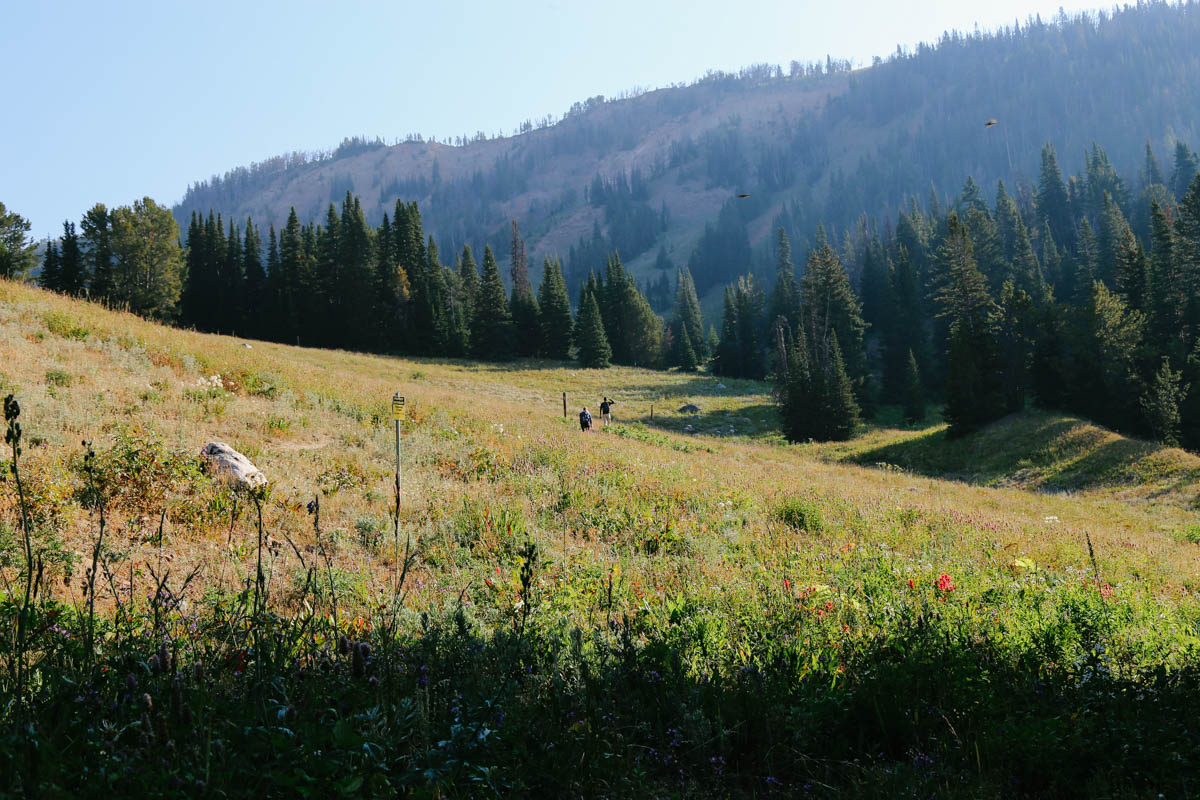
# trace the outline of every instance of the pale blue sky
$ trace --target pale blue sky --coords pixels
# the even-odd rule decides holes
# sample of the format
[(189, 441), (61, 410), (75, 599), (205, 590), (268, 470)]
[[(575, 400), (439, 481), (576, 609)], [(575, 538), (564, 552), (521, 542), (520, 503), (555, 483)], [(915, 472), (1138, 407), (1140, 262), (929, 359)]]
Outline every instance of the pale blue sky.
[(58, 232), (65, 217), (76, 221), (92, 203), (126, 204), (146, 194), (167, 205), (179, 201), (189, 182), (291, 150), (331, 149), (349, 135), (397, 137), (413, 132), (441, 139), (478, 131), (511, 133), (522, 120), (562, 114), (575, 100), (690, 80), (710, 69), (734, 70), (749, 63), (846, 58), (865, 64), (901, 45), (933, 40), (945, 29), (993, 28), (1040, 13), (1047, 20), (1063, 5), (1069, 13), (1094, 4), (1036, 0), (898, 2), (887, 1), (643, 0), (466, 2), (324, 2), (260, 0), (184, 2), (9, 0), (0, 13), (0, 69), (10, 85), (0, 129), (0, 201), (32, 221), (36, 237)]

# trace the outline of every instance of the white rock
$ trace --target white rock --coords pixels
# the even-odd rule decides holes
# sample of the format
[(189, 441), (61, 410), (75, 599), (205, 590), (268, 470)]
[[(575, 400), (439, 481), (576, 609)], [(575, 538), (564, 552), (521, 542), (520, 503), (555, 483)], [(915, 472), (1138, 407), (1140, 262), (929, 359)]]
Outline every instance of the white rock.
[(240, 485), (252, 489), (266, 485), (268, 481), (263, 473), (245, 456), (222, 442), (210, 442), (202, 449), (200, 456), (215, 469), (215, 476), (230, 485)]

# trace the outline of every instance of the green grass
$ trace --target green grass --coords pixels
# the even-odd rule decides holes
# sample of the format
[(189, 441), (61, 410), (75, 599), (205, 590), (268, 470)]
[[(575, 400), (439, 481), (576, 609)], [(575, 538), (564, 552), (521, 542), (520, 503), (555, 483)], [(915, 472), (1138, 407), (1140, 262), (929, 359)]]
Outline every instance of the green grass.
[[(0, 354), (7, 384), (22, 400), (21, 500), (11, 471), (0, 485), (0, 796), (128, 796), (1061, 797), (1187, 796), (1199, 766), (1200, 625), (1192, 455), (1125, 439), (1073, 419), (1037, 413), (1007, 420), (971, 438), (947, 443), (938, 427), (906, 428), (885, 417), (852, 443), (785, 446), (771, 426), (770, 386), (698, 376), (531, 361), (499, 365), (390, 359), (179, 332), (9, 283), (0, 283)], [(239, 495), (200, 469), (195, 453), (209, 440), (229, 441), (272, 479), (269, 497)], [(390, 396), (398, 390), (410, 403), (403, 429), (404, 491), (396, 517)], [(580, 434), (573, 412), (615, 395), (618, 423), (593, 435)], [(45, 315), (59, 312), (90, 332), (84, 339), (45, 335)], [(45, 375), (70, 363), (72, 389), (50, 396)], [(701, 406), (700, 418), (675, 411), (686, 401)]]

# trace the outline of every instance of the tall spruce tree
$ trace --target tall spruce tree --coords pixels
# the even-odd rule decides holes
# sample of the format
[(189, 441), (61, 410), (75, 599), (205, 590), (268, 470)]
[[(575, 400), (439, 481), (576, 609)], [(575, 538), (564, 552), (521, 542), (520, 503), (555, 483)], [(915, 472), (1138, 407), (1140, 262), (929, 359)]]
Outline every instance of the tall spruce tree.
[(511, 255), (510, 254), (512, 291), (510, 301), (510, 309), (516, 334), (515, 344), (517, 356), (530, 357), (537, 355), (542, 342), (538, 305), (528, 273), (527, 259), (524, 239), (520, 235), (516, 219), (511, 222), (512, 232)]
[(684, 342), (692, 349), (691, 360), (698, 364), (706, 357), (704, 329), (700, 305), (690, 271), (686, 266), (677, 270), (675, 303), (672, 317), (671, 328), (673, 343), (672, 365), (684, 367)]
[(105, 204), (96, 204), (84, 214), (80, 227), (86, 270), (90, 276), (89, 295), (91, 299), (106, 303), (111, 301), (115, 288), (115, 281), (113, 273), (113, 259), (111, 218)]
[(61, 260), (57, 244), (53, 241), (49, 241), (46, 246), (43, 256), (42, 268), (38, 278), (39, 285), (46, 290), (57, 292), (63, 292)]
[(602, 320), (595, 292), (584, 287), (579, 317), (575, 324), (576, 338), (578, 345), (578, 358), (581, 365), (588, 368), (605, 368), (611, 365), (611, 351)]
[(941, 316), (949, 321), (945, 414), (951, 436), (961, 436), (1001, 416), (1005, 409), (1005, 394), (1000, 378), (997, 350), (997, 306), (989, 295), (984, 277), (975, 264), (970, 234), (955, 213), (951, 213), (947, 219), (946, 235), (938, 254), (945, 281), (937, 295)]
[(822, 338), (828, 330), (837, 338), (840, 352), (845, 362), (845, 367), (860, 403), (869, 402), (867, 381), (868, 373), (865, 346), (866, 323), (863, 319), (861, 305), (852, 288), (847, 274), (834, 250), (827, 244), (813, 251), (808, 261), (806, 273), (801, 282), (803, 318), (811, 340), (813, 331), (819, 331)]
[(539, 327), (542, 339), (539, 349), (545, 357), (561, 360), (570, 359), (573, 337), (573, 324), (569, 297), (560, 261), (546, 257), (544, 261), (542, 277), (538, 292)]
[(74, 222), (64, 221), (60, 252), (61, 290), (66, 293), (73, 296), (81, 296), (86, 292), (88, 278), (79, 239)]
[(1036, 204), (1039, 222), (1048, 226), (1056, 242), (1060, 245), (1069, 246), (1074, 242), (1072, 217), (1066, 185), (1052, 144), (1048, 143), (1042, 147), (1041, 160), (1041, 168), (1036, 197)]
[(259, 231), (250, 218), (247, 218), (242, 250), (242, 269), (244, 277), (243, 297), (241, 307), (243, 315), (238, 327), (247, 336), (262, 338), (267, 334), (264, 325), (267, 308), (267, 278), (262, 259), (262, 241)]
[(476, 304), (472, 330), (472, 354), (481, 360), (500, 361), (512, 358), (514, 353), (513, 324), (502, 278), (491, 248), (487, 246), (484, 253), (482, 277)]

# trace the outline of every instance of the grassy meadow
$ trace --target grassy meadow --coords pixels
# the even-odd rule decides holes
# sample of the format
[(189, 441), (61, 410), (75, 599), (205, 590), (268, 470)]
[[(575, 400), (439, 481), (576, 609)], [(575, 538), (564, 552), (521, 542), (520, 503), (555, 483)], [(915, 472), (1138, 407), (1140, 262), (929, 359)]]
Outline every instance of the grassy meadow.
[[(623, 368), (595, 371), (551, 361), (482, 366), (322, 351), (174, 330), (14, 283), (0, 282), (0, 393), (19, 400), (20, 456), (0, 486), (0, 792), (12, 796), (527, 796), (647, 797), (968, 796), (1187, 797), (1200, 791), (1200, 602), (1200, 457), (1118, 436), (1077, 419), (1037, 411), (1009, 418), (969, 439), (947, 443), (941, 425), (876, 425), (851, 442), (786, 446), (778, 436), (769, 384)], [(247, 454), (270, 480), (269, 491), (250, 496), (217, 483), (199, 469), (199, 449), (217, 439)], [(391, 393), (405, 394), (402, 497), (395, 499)], [(616, 398), (614, 426), (583, 435), (574, 416), (584, 403), (597, 416), (602, 395)]]

